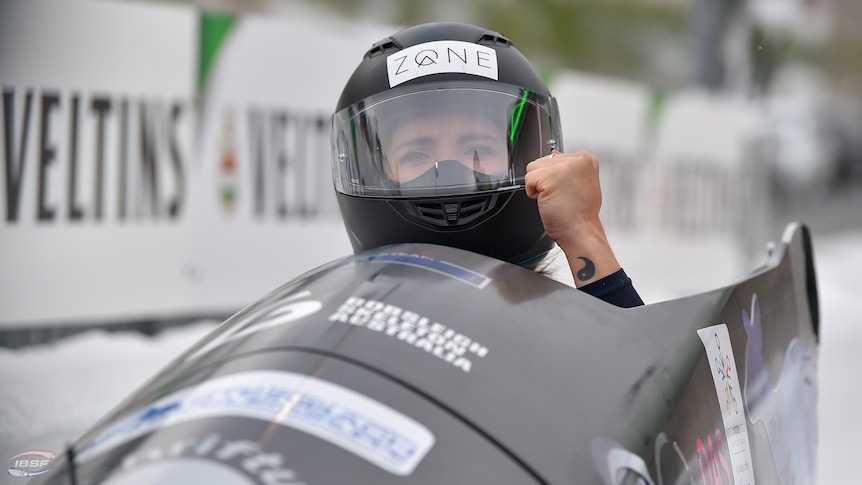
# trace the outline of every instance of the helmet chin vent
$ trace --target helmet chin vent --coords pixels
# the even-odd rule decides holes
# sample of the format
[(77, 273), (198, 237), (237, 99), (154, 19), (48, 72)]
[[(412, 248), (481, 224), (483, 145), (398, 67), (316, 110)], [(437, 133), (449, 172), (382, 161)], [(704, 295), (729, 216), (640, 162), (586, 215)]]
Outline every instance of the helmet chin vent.
[[(424, 201), (407, 201), (396, 203), (398, 211), (407, 218), (423, 225), (439, 229), (444, 228), (463, 229), (467, 226), (474, 225), (486, 219), (501, 209), (506, 204), (501, 202), (499, 194), (480, 196), (473, 196), (457, 198), (448, 197), (442, 200)], [(504, 201), (508, 201), (509, 197), (504, 197)]]

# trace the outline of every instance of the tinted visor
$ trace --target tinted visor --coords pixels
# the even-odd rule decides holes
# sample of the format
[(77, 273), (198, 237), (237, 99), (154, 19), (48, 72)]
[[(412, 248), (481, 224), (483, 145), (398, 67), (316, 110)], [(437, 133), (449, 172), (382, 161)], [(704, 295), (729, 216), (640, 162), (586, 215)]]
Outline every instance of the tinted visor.
[(418, 87), (387, 91), (384, 96), (372, 97), (341, 110), (333, 116), (333, 167), (336, 190), (351, 195), (386, 197), (467, 194), (522, 186), (527, 164), (559, 147), (559, 125), (553, 98), (507, 85), (480, 82), (471, 84), (434, 83), (432, 90), (427, 83)]

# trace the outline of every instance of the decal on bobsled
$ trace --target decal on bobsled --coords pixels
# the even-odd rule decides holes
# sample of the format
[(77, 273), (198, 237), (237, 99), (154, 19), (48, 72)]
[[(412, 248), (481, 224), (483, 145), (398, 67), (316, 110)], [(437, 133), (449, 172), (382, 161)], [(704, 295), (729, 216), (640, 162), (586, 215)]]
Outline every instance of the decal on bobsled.
[(356, 257), (354, 261), (358, 263), (377, 262), (388, 262), (402, 264), (417, 267), (442, 274), (464, 282), (479, 289), (485, 288), (492, 280), (486, 276), (480, 274), (466, 268), (444, 261), (436, 260), (429, 257), (415, 254), (397, 253), (384, 253), (363, 257)]
[(441, 359), (466, 372), (471, 372), (472, 362), (467, 355), (483, 358), (488, 352), (487, 347), (454, 330), (438, 322), (431, 323), (430, 319), (410, 311), (403, 310), (399, 307), (374, 300), (368, 300), (354, 296), (349, 298), (329, 317), (329, 321), (346, 323), (367, 328), (391, 337), (420, 349)]
[(234, 340), (239, 339), (269, 328), (289, 323), (316, 313), (322, 308), (322, 303), (316, 300), (308, 300), (294, 301), (309, 296), (311, 292), (303, 291), (290, 296), (278, 302), (277, 306), (264, 310), (259, 318), (249, 318), (241, 324), (233, 326), (221, 333), (184, 359), (189, 361), (207, 353), (214, 349)]
[(123, 458), (117, 472), (100, 485), (147, 485), (152, 484), (167, 485), (195, 483), (227, 485), (255, 485), (259, 484), (304, 485), (295, 471), (284, 466), (285, 460), (283, 455), (251, 440), (229, 438), (216, 433), (211, 433), (201, 436), (187, 436), (164, 443), (149, 443), (145, 449), (135, 451)]
[(645, 462), (641, 457), (626, 449), (618, 443), (608, 438), (594, 438), (591, 443), (591, 449), (593, 457), (600, 475), (607, 484), (621, 484), (656, 485), (651, 478)]
[[(739, 403), (740, 395), (734, 355), (726, 323), (697, 330), (705, 349), (712, 372), (716, 393), (722, 411), (721, 415), (729, 452), (734, 483), (742, 485), (753, 485), (754, 479), (748, 432), (744, 412)], [(706, 452), (703, 442), (698, 438), (698, 455)], [(723, 437), (717, 429), (716, 440), (719, 447)], [(722, 463), (725, 470), (728, 464)], [(712, 443), (709, 438), (710, 450)]]
[(179, 391), (158, 400), (137, 413), (122, 420), (104, 432), (77, 455), (77, 462), (83, 463), (99, 454), (157, 429), (193, 420), (215, 417), (232, 416), (251, 418), (289, 427), (317, 437), (357, 455), (391, 473), (398, 475), (409, 475), (434, 444), (434, 435), (422, 424), (390, 407), (347, 388), (310, 376), (281, 371), (254, 371), (235, 374), (206, 381), (196, 387)]

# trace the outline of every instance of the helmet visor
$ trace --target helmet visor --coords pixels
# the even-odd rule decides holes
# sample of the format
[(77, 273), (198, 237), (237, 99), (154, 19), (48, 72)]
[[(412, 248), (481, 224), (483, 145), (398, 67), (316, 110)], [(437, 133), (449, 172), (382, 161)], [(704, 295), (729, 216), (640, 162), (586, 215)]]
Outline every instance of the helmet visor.
[(558, 147), (558, 118), (553, 98), (511, 86), (482, 82), (473, 84), (435, 83), (432, 90), (425, 86), (389, 91), (385, 96), (371, 97), (333, 114), (333, 169), (336, 189), (345, 194), (363, 196), (407, 197), (466, 194), (521, 187), (528, 163)]

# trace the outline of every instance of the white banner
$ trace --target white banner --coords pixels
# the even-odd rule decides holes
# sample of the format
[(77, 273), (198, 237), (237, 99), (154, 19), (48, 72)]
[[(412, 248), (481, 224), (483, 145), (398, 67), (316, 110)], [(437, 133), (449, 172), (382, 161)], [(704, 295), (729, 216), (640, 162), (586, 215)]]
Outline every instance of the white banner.
[(113, 319), (174, 314), (186, 310), (192, 286), (187, 272), (190, 236), (188, 223), (189, 187), (192, 179), (197, 18), (193, 9), (183, 6), (81, 1), (11, 0), (0, 6), (0, 63), (2, 155), (0, 217), (0, 325)]
[(0, 177), (0, 326), (113, 322), (133, 319), (168, 318), (233, 312), (303, 272), (351, 252), (335, 203), (329, 167), (329, 118), (345, 81), (371, 44), (396, 29), (356, 27), (319, 17), (313, 20), (241, 17), (234, 22), (210, 72), (206, 96), (198, 100), (197, 85), (201, 14), (190, 6), (79, 0), (11, 0), (0, 5), (0, 137), (3, 168)]

